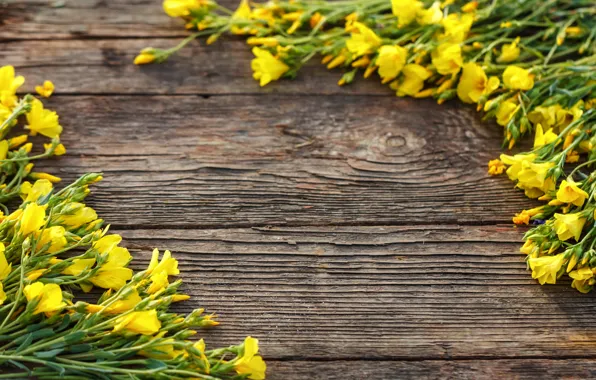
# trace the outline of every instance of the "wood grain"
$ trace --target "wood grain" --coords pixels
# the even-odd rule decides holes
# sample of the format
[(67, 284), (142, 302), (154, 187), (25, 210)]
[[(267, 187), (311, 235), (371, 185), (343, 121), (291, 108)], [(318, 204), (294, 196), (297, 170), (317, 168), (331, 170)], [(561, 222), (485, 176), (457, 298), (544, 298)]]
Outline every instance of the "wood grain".
[[(485, 163), (499, 154), (500, 129), (479, 122), (468, 108), (454, 106), (438, 107), (429, 102), (386, 97), (220, 96), (207, 98), (190, 96), (162, 97), (85, 97), (53, 97), (48, 106), (59, 110), (65, 130), (63, 137), (70, 154), (61, 159), (42, 162), (41, 167), (70, 179), (88, 171), (104, 171), (106, 179), (99, 187), (94, 205), (112, 224), (132, 226), (171, 226), (218, 227), (222, 226), (387, 224), (510, 223), (513, 214), (534, 204), (517, 191), (506, 177), (488, 177)], [(430, 114), (427, 107), (436, 107)]]
[(119, 230), (135, 258), (133, 265), (138, 268), (147, 266), (152, 247), (169, 248), (179, 260), (185, 291), (193, 297), (191, 302), (178, 304), (178, 310), (186, 311), (199, 306), (218, 313), (223, 324), (206, 335), (207, 343), (215, 346), (240, 341), (248, 333), (259, 338), (266, 358), (292, 360), (370, 359), (389, 360), (511, 358), (566, 358), (596, 356), (596, 327), (593, 323), (594, 297), (576, 292), (566, 280), (554, 286), (539, 286), (529, 275), (522, 255), (518, 253), (520, 233), (511, 226), (460, 227), (454, 226), (379, 226), (375, 227), (307, 227), (251, 229)]

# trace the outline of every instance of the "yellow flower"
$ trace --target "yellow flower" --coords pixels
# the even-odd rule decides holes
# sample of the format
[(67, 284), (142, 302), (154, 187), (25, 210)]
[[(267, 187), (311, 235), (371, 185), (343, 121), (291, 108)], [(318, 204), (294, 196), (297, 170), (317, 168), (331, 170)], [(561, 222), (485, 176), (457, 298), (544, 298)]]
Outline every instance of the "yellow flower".
[(370, 29), (365, 25), (359, 22), (354, 22), (352, 25), (352, 30), (351, 37), (346, 42), (347, 49), (356, 57), (372, 53), (381, 45), (381, 39)]
[(133, 271), (126, 267), (132, 258), (128, 250), (122, 247), (113, 247), (107, 254), (107, 259), (96, 273), (90, 278), (90, 282), (99, 287), (109, 289), (118, 290), (124, 286), (128, 280), (132, 279)]
[[(252, 12), (248, 0), (241, 0), (240, 4), (232, 16), (232, 20), (250, 20), (252, 17)], [(252, 31), (247, 27), (240, 27), (236, 25), (231, 26), (231, 31), (233, 34), (240, 35), (248, 34)]]
[(152, 52), (146, 51), (142, 51), (141, 53), (136, 56), (133, 62), (135, 65), (139, 65), (148, 64), (154, 62), (156, 57), (155, 56)]
[(24, 293), (28, 301), (31, 302), (35, 300), (38, 302), (33, 314), (46, 313), (51, 313), (60, 310), (66, 305), (63, 301), (61, 288), (56, 284), (44, 284), (40, 282), (35, 282), (35, 283), (28, 285), (24, 288)]
[(24, 202), (35, 202), (39, 199), (44, 197), (51, 193), (53, 186), (51, 182), (47, 180), (44, 179), (36, 181), (33, 185), (27, 181), (23, 182), (20, 189), (20, 195)]
[(24, 235), (28, 235), (31, 233), (36, 231), (45, 224), (45, 206), (40, 206), (34, 203), (31, 203), (26, 206), (20, 219), (20, 223), (19, 232)]
[(28, 135), (24, 134), (22, 135), (16, 136), (8, 140), (10, 150), (11, 149), (13, 149), (25, 143), (28, 139)]
[(565, 253), (561, 253), (554, 256), (546, 256), (535, 258), (529, 258), (528, 262), (532, 271), (532, 278), (537, 279), (542, 286), (546, 283), (551, 284), (556, 284), (557, 275), (565, 261)]
[(559, 124), (565, 117), (566, 111), (558, 104), (546, 107), (541, 106), (535, 107), (532, 111), (528, 113), (528, 118), (534, 125), (541, 124), (545, 128), (550, 128), (554, 126)]
[(461, 48), (459, 44), (449, 43), (441, 43), (431, 54), (432, 62), (438, 73), (443, 75), (456, 74), (460, 69), (463, 64), (463, 60), (461, 54)]
[(398, 18), (398, 27), (400, 28), (408, 25), (415, 20), (419, 13), (423, 8), (423, 3), (419, 1), (415, 0), (392, 0), (392, 11), (394, 15)]
[(376, 60), (376, 65), (379, 66), (379, 74), (382, 79), (382, 83), (387, 83), (397, 77), (405, 65), (408, 51), (404, 48), (400, 46), (395, 46), (385, 45), (380, 47), (377, 59)]
[(97, 214), (92, 208), (88, 207), (81, 203), (74, 202), (70, 204), (74, 211), (74, 212), (70, 214), (66, 215), (60, 215), (60, 223), (72, 229), (75, 229), (96, 219), (97, 219)]
[(478, 7), (478, 1), (471, 1), (462, 6), (461, 10), (466, 13), (474, 12)]
[(47, 245), (47, 253), (55, 253), (59, 251), (67, 245), (67, 241), (65, 237), (65, 231), (64, 227), (60, 226), (51, 226), (53, 227), (48, 227), (43, 230), (38, 239), (37, 246), (40, 248)]
[(150, 286), (148, 287), (147, 292), (147, 293), (152, 294), (165, 288), (169, 285), (167, 272), (163, 271), (159, 272), (157, 272), (153, 274), (152, 274), (150, 278), (152, 282)]
[(25, 79), (23, 76), (15, 76), (15, 71), (13, 66), (4, 66), (0, 68), (0, 103), (7, 107), (13, 107), (16, 103), (17, 99), (15, 94), (19, 87), (24, 83)]
[(258, 351), (258, 340), (249, 336), (245, 339), (243, 347), (243, 354), (241, 358), (234, 363), (236, 372), (241, 375), (248, 375), (248, 379), (255, 380), (265, 380), (266, 365), (261, 356), (257, 355)]
[(253, 59), (251, 63), (252, 70), (254, 71), (253, 76), (254, 79), (260, 81), (260, 86), (264, 86), (272, 81), (278, 80), (281, 76), (287, 72), (289, 68), (286, 64), (276, 58), (268, 51), (255, 46), (252, 51), (256, 58)]
[(206, 345), (205, 344), (204, 339), (201, 339), (192, 345), (192, 346), (200, 352), (200, 357), (202, 361), (205, 368), (205, 371), (208, 375), (210, 372), (210, 364), (208, 359), (205, 354)]
[(482, 67), (474, 63), (466, 63), (463, 67), (463, 71), (457, 89), (458, 96), (464, 103), (477, 103), (482, 95), (489, 95), (498, 88), (500, 82), (497, 77), (492, 77), (488, 79)]
[(134, 309), (142, 300), (137, 291), (138, 290), (134, 290), (124, 298), (116, 301), (110, 306), (107, 308), (106, 312), (113, 314), (119, 314)]
[(520, 249), (520, 253), (524, 253), (527, 255), (532, 255), (538, 251), (539, 250), (535, 243), (532, 240), (528, 239)]
[(0, 281), (0, 305), (2, 305), (6, 299), (7, 297), (5, 292), (4, 292), (2, 283)]
[(93, 257), (89, 259), (73, 259), (73, 264), (68, 267), (61, 272), (65, 274), (77, 277), (81, 275), (85, 271), (90, 268), (94, 265), (96, 261)]
[[(53, 154), (56, 156), (60, 156), (65, 154), (66, 152), (66, 150), (63, 144), (58, 144), (55, 148)], [(44, 144), (44, 148), (47, 152), (52, 146), (51, 142), (50, 144)]]
[(163, 0), (163, 8), (166, 14), (171, 17), (184, 17), (190, 15), (191, 11), (194, 10), (199, 9), (204, 2), (205, 1), (199, 0)]
[(443, 17), (443, 13), (440, 7), (440, 2), (435, 1), (430, 8), (424, 10), (420, 10), (417, 15), (417, 20), (418, 24), (423, 25), (437, 24), (441, 21)]
[(441, 23), (445, 31), (445, 33), (440, 36), (440, 40), (444, 42), (449, 42), (453, 43), (458, 44), (462, 42), (466, 39), (468, 33), (472, 26), (474, 19), (474, 14), (465, 14), (461, 15), (457, 13), (451, 13), (446, 17), (442, 19)]
[(4, 280), (10, 273), (12, 269), (12, 265), (7, 261), (5, 254), (5, 247), (3, 243), (0, 243), (0, 281)]
[(527, 70), (513, 65), (509, 65), (505, 70), (503, 74), (503, 81), (506, 87), (515, 90), (529, 90), (533, 88), (534, 84), (534, 75)]
[(561, 202), (566, 203), (570, 203), (576, 206), (581, 207), (584, 203), (585, 199), (589, 197), (588, 193), (578, 187), (571, 177), (568, 177), (567, 180), (563, 180), (560, 185), (559, 189), (556, 194), (556, 198)]
[(146, 335), (152, 335), (159, 331), (161, 327), (161, 323), (158, 318), (156, 310), (150, 310), (148, 311), (139, 311), (128, 314), (117, 319), (114, 327), (113, 332), (118, 332), (122, 330), (126, 330), (130, 332)]
[(572, 287), (583, 293), (587, 293), (591, 290), (591, 286), (585, 283), (595, 276), (591, 268), (581, 268), (570, 272), (569, 275), (574, 281), (572, 283)]
[(404, 77), (402, 81), (397, 88), (397, 95), (400, 96), (407, 96), (405, 95), (413, 96), (422, 90), (424, 86), (424, 81), (429, 78), (433, 73), (421, 65), (415, 64), (408, 64), (404, 66), (402, 72)]
[(31, 135), (35, 135), (39, 133), (47, 137), (52, 138), (58, 137), (62, 132), (62, 128), (59, 124), (58, 119), (58, 115), (53, 111), (44, 109), (42, 102), (36, 99), (34, 99), (31, 104), (31, 109), (26, 116), (28, 124), (25, 128), (30, 130)]
[(152, 257), (147, 270), (147, 274), (155, 273), (164, 272), (168, 275), (177, 275), (180, 273), (178, 268), (178, 264), (177, 260), (171, 257), (171, 252), (168, 250), (165, 251), (162, 257), (161, 261), (159, 261), (159, 249), (153, 249)]
[(555, 213), (554, 216), (555, 220), (554, 225), (555, 231), (561, 241), (565, 241), (573, 237), (577, 241), (579, 241), (580, 236), (587, 218), (581, 217), (578, 213), (568, 214), (561, 214)]
[(118, 244), (122, 241), (122, 237), (117, 234), (112, 234), (110, 235), (106, 235), (102, 237), (93, 244), (93, 248), (101, 254), (107, 254), (113, 249), (118, 246)]
[(520, 108), (521, 107), (514, 102), (507, 100), (500, 103), (498, 108), (496, 114), (497, 123), (502, 126), (507, 126), (510, 121), (515, 115)]
[(35, 86), (35, 89), (38, 94), (43, 97), (48, 98), (51, 96), (55, 89), (54, 85), (51, 81), (47, 80), (45, 81), (44, 81), (42, 86)]
[(519, 172), (522, 170), (524, 162), (533, 162), (536, 157), (536, 155), (532, 153), (527, 153), (525, 154), (519, 154), (512, 156), (501, 154), (499, 159), (506, 165), (510, 166), (507, 170), (507, 174), (510, 180), (514, 181), (518, 179)]
[(493, 159), (495, 160), (490, 160), (488, 164), (488, 174), (493, 176), (502, 174), (506, 167), (504, 163), (501, 160), (497, 159)]
[(520, 49), (517, 45), (521, 39), (518, 37), (510, 44), (504, 44), (501, 49), (501, 53), (497, 60), (497, 61), (502, 63), (506, 63), (514, 61), (519, 57), (520, 53)]
[(37, 280), (45, 271), (45, 269), (36, 269), (38, 270), (34, 270), (28, 273), (27, 272), (26, 278), (31, 281)]
[(537, 124), (536, 129), (534, 144), (535, 149), (547, 144), (550, 144), (558, 139), (558, 135), (552, 131), (552, 128), (547, 130), (545, 133), (541, 124)]
[(537, 163), (529, 162), (522, 162), (522, 169), (518, 174), (518, 182), (517, 187), (526, 190), (526, 195), (532, 198), (540, 196), (539, 191), (545, 193), (555, 190), (555, 184), (552, 178), (548, 177), (549, 170), (555, 166), (554, 162)]

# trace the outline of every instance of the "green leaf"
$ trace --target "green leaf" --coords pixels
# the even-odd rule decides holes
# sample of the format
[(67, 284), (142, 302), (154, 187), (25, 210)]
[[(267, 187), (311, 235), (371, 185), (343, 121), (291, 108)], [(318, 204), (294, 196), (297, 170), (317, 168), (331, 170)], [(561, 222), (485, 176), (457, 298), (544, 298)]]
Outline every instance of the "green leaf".
[(93, 347), (92, 345), (88, 344), (78, 344), (70, 347), (69, 348), (69, 352), (72, 353), (81, 353), (90, 351)]
[(168, 368), (167, 367), (167, 365), (162, 361), (154, 359), (149, 359), (145, 362), (147, 363), (147, 368), (150, 369), (160, 370)]
[(76, 332), (69, 334), (64, 337), (64, 340), (66, 344), (70, 344), (74, 343), (79, 342), (85, 338), (86, 334), (85, 332), (81, 331), (76, 331)]
[(47, 351), (35, 352), (33, 355), (37, 357), (42, 359), (46, 359), (53, 358), (64, 350), (63, 348), (59, 348), (57, 349), (49, 350)]

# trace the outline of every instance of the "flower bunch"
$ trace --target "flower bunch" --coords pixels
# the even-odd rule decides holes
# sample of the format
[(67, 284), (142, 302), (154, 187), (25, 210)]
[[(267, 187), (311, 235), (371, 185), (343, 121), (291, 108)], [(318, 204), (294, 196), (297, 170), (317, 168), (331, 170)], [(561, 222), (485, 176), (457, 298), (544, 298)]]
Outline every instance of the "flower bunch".
[[(85, 379), (91, 378), (112, 379), (264, 379), (266, 366), (258, 351), (258, 341), (250, 336), (240, 345), (221, 348), (208, 348), (203, 340), (191, 340), (197, 333), (196, 329), (218, 325), (213, 316), (198, 308), (185, 316), (169, 310), (172, 303), (186, 300), (190, 297), (179, 292), (182, 281), (172, 277), (180, 274), (177, 261), (168, 250), (161, 254), (156, 248), (147, 267), (135, 273), (129, 266), (133, 256), (121, 245), (122, 236), (108, 233), (109, 228), (93, 209), (83, 203), (90, 191), (89, 186), (101, 180), (102, 176), (96, 173), (87, 174), (60, 190), (56, 190), (50, 178), (41, 178), (32, 183), (20, 180), (25, 176), (36, 177), (21, 168), (12, 173), (16, 194), (22, 198), (22, 204), (12, 212), (0, 217), (0, 366), (6, 374), (0, 374), (0, 378), (34, 377), (40, 379), (60, 378)], [(29, 119), (36, 106), (35, 99), (28, 95), (19, 101), (11, 102), (10, 115), (24, 114)], [(22, 148), (16, 151), (9, 151), (1, 170), (28, 160), (28, 150)], [(54, 139), (44, 156), (55, 154), (60, 145)], [(9, 116), (4, 122), (11, 127), (18, 116)], [(56, 119), (55, 113), (42, 115), (43, 120)], [(93, 298), (92, 289), (100, 290)], [(30, 130), (38, 124), (29, 123)]]
[[(489, 174), (496, 175), (505, 172), (528, 197), (538, 199), (546, 203), (530, 210), (524, 210), (512, 219), (517, 224), (540, 223), (526, 234), (523, 252), (528, 253), (528, 265), (541, 283), (554, 283), (566, 270), (574, 280), (573, 287), (587, 292), (596, 281), (591, 273), (596, 272), (594, 213), (595, 172), (589, 170), (596, 161), (595, 99), (596, 77), (596, 11), (591, 0), (483, 0), (471, 1), (373, 0), (315, 1), (285, 0), (254, 3), (242, 0), (237, 10), (229, 10), (210, 0), (164, 0), (163, 7), (168, 16), (184, 19), (187, 29), (195, 31), (175, 47), (168, 49), (146, 48), (135, 58), (135, 64), (162, 62), (192, 40), (204, 36), (210, 45), (225, 33), (245, 36), (255, 56), (252, 62), (253, 76), (262, 86), (279, 79), (295, 77), (302, 66), (318, 55), (327, 69), (343, 68), (344, 72), (337, 84), (347, 85), (360, 73), (366, 78), (376, 77), (395, 91), (397, 96), (432, 97), (440, 104), (453, 98), (472, 104), (488, 119), (494, 119), (504, 130), (504, 146), (511, 150), (524, 135), (532, 133), (535, 141), (531, 151), (514, 155), (505, 155), (489, 162)], [(578, 165), (569, 172), (568, 164)]]

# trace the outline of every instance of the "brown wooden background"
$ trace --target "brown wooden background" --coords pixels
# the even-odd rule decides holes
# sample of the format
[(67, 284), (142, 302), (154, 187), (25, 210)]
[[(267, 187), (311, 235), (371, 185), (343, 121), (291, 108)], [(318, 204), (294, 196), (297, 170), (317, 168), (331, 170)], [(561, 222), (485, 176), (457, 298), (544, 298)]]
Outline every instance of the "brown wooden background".
[(209, 47), (197, 42), (163, 65), (136, 67), (130, 63), (138, 51), (145, 46), (170, 47), (186, 34), (179, 21), (167, 19), (158, 0), (21, 0), (0, 4), (0, 64), (12, 64), (27, 78), (26, 91), (48, 78), (58, 86), (48, 105), (60, 113), (69, 155), (43, 164), (45, 169), (71, 180), (87, 171), (104, 171), (105, 178), (88, 202), (124, 237), (135, 256), (135, 266), (145, 266), (152, 247), (169, 248), (177, 255), (191, 300), (180, 307), (183, 312), (201, 306), (219, 314), (222, 326), (206, 334), (208, 345), (233, 344), (249, 334), (259, 337), (271, 379), (331, 379), (595, 377), (596, 334), (594, 297), (575, 292), (566, 280), (557, 286), (541, 287), (531, 279), (518, 250), (523, 230), (512, 228), (510, 218), (519, 209), (533, 205), (505, 179), (486, 176), (486, 162), (500, 153), (501, 130), (495, 125), (481, 123), (474, 111), (455, 102), (440, 107), (428, 100), (399, 99), (375, 81), (360, 80), (345, 89), (334, 85), (341, 75), (314, 64), (306, 68), (296, 81), (283, 81), (261, 89), (251, 78), (249, 49), (241, 41), (227, 39)]

